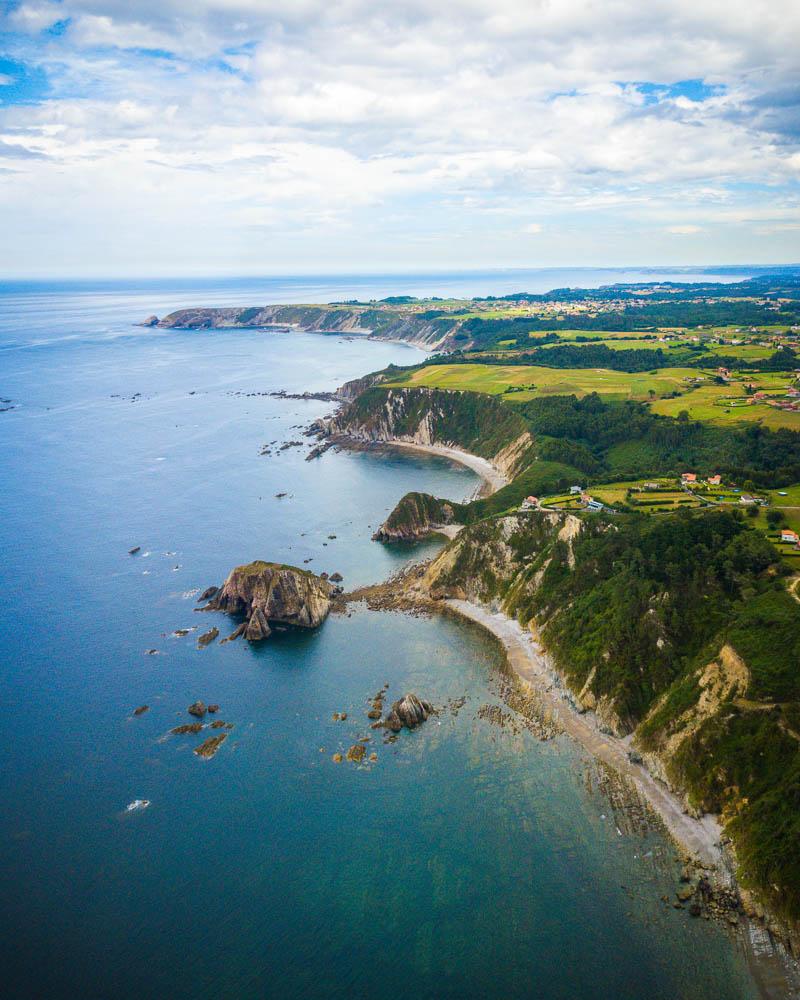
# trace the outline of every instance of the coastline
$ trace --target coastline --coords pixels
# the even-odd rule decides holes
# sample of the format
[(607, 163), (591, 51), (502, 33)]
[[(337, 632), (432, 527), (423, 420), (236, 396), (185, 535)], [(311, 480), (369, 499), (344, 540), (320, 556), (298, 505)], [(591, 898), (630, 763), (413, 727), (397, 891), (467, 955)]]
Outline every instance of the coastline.
[(476, 472), (482, 479), (482, 484), (476, 492), (474, 498), (489, 496), (508, 484), (508, 478), (502, 473), (488, 460), (456, 448), (432, 444), (428, 445), (394, 439), (379, 443), (387, 446), (434, 455), (447, 458)]
[(606, 763), (632, 782), (640, 794), (660, 816), (675, 841), (706, 865), (718, 869), (723, 866), (723, 855), (719, 842), (723, 831), (716, 819), (708, 813), (698, 820), (685, 813), (678, 797), (651, 775), (643, 765), (632, 763), (628, 757), (629, 740), (600, 733), (593, 713), (580, 714), (565, 697), (561, 681), (534, 634), (523, 629), (521, 625), (501, 612), (496, 613), (466, 600), (448, 599), (442, 603), (454, 613), (477, 624), (496, 637), (504, 648), (509, 665), (518, 677), (531, 686), (547, 701), (560, 727), (594, 756)]

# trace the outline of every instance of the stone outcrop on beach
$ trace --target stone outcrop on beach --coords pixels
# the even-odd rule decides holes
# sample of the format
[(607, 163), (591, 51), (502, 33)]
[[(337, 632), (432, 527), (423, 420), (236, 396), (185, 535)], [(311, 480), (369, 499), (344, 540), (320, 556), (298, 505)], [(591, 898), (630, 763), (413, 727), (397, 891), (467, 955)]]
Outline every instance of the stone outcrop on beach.
[(204, 610), (216, 610), (244, 617), (246, 625), (244, 635), (249, 641), (258, 641), (267, 638), (276, 627), (317, 628), (328, 615), (333, 598), (340, 592), (336, 586), (309, 571), (286, 565), (259, 561), (235, 568), (229, 575), (224, 584)]

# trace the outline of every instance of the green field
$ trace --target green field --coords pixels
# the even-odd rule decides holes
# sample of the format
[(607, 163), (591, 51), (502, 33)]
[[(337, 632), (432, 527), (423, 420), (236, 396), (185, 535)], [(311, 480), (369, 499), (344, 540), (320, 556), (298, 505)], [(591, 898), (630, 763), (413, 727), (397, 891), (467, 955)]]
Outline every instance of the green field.
[[(800, 431), (800, 411), (783, 411), (762, 403), (749, 404), (742, 382), (732, 382), (726, 385), (711, 383), (700, 385), (678, 398), (657, 400), (651, 405), (652, 412), (675, 418), (683, 409), (688, 412), (690, 419), (724, 425), (745, 422), (758, 422), (771, 429), (786, 428)], [(764, 391), (778, 393), (787, 389), (791, 382), (785, 373), (755, 373), (751, 379)]]
[(594, 392), (619, 400), (629, 399), (642, 400), (657, 398), (686, 387), (684, 379), (698, 376), (696, 370), (681, 368), (664, 368), (654, 374), (617, 372), (605, 369), (555, 369), (537, 366), (510, 366), (470, 364), (428, 366), (384, 383), (387, 387), (395, 384), (407, 386), (467, 390), (499, 395), (511, 388), (522, 389), (508, 394), (508, 400), (521, 402), (536, 396), (574, 394), (579, 397)]

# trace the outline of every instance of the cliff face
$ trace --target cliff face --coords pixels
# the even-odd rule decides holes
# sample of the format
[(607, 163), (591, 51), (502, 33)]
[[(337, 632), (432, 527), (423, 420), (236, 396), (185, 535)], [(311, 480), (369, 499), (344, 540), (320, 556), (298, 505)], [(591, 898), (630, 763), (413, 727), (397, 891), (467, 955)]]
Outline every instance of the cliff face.
[(156, 317), (149, 317), (145, 325), (171, 329), (219, 329), (260, 328), (274, 326), (290, 326), (313, 332), (348, 333), (369, 335), (379, 339), (400, 340), (414, 344), (428, 350), (453, 348), (462, 321), (443, 318), (432, 320), (398, 310), (365, 306), (275, 305), (243, 308), (190, 308), (176, 311), (158, 321)]
[(327, 427), (328, 433), (366, 442), (383, 442), (400, 441), (423, 445), (440, 445), (464, 450), (488, 460), (507, 476), (513, 476), (525, 465), (531, 455), (532, 439), (524, 420), (509, 407), (487, 395), (469, 392), (436, 390), (424, 388), (384, 388), (375, 386), (360, 393), (331, 420)]
[(325, 620), (337, 590), (333, 585), (309, 572), (294, 567), (259, 561), (233, 569), (218, 594), (206, 608), (243, 616), (247, 622), (244, 634), (249, 639), (267, 638), (274, 626), (288, 626), (304, 628), (316, 628)]

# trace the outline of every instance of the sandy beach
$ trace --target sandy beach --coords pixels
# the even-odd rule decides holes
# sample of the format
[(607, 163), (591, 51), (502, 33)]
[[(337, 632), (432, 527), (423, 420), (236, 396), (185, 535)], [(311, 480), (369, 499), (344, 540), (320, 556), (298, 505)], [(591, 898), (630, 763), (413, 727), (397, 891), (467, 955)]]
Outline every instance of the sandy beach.
[(440, 445), (426, 445), (394, 439), (383, 443), (388, 447), (393, 447), (445, 457), (469, 468), (476, 472), (483, 479), (483, 483), (475, 496), (488, 496), (505, 486), (510, 481), (492, 463), (485, 459), (459, 449)]

